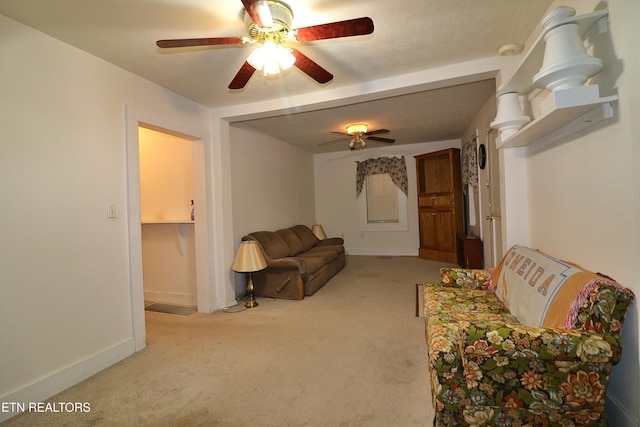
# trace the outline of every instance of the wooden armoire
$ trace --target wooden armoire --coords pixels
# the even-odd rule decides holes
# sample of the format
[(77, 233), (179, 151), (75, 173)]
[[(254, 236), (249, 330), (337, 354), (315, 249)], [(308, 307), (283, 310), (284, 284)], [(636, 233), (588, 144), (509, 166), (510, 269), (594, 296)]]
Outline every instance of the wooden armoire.
[(460, 150), (453, 148), (416, 156), (419, 227), (420, 240), (419, 257), (453, 264), (457, 263), (457, 233), (464, 233), (464, 215), (462, 203), (461, 169)]

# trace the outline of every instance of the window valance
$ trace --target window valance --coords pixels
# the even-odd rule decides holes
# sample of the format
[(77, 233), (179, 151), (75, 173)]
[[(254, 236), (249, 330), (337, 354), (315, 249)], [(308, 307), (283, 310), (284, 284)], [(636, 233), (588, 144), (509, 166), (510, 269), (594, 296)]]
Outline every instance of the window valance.
[(478, 178), (477, 155), (477, 138), (475, 137), (470, 141), (462, 146), (462, 182), (465, 186), (470, 184), (474, 187), (478, 187)]
[(408, 197), (408, 182), (406, 166), (404, 156), (399, 157), (389, 157), (370, 159), (360, 162), (357, 161), (357, 169), (356, 184), (357, 196), (359, 196), (363, 188), (365, 177), (368, 175), (388, 173), (396, 186)]

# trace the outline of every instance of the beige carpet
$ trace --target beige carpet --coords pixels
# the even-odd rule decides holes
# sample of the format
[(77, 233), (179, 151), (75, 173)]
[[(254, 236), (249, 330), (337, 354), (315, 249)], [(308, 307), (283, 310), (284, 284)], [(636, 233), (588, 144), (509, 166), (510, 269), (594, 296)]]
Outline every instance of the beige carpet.
[(259, 307), (235, 313), (194, 314), (188, 317), (147, 312), (147, 346), (144, 350), (52, 398), (50, 402), (90, 402), (89, 413), (54, 414), (30, 413), (20, 415), (6, 422), (6, 426), (383, 426), (432, 426), (433, 411), (430, 400), (423, 318), (416, 317), (416, 283), (436, 279), (441, 264), (412, 257), (374, 257), (348, 256), (346, 268), (314, 295), (301, 301), (259, 299)]

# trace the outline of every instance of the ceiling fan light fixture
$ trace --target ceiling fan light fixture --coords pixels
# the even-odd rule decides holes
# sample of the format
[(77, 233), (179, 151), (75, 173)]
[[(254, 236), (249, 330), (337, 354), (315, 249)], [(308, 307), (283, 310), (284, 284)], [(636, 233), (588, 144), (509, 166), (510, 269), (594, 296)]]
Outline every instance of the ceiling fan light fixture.
[(247, 59), (247, 61), (251, 66), (257, 70), (262, 70), (265, 76), (268, 75), (277, 74), (282, 70), (288, 69), (294, 64), (296, 59), (289, 49), (284, 48), (281, 44), (277, 44), (272, 40), (266, 40), (263, 44), (256, 49)]
[(361, 134), (365, 134), (367, 131), (367, 125), (365, 124), (353, 124), (346, 127), (348, 135), (353, 135), (358, 133)]
[(286, 70), (292, 67), (296, 60), (295, 56), (292, 54), (291, 50), (287, 49), (281, 45), (278, 47), (277, 56), (278, 64), (282, 70)]
[(364, 149), (366, 145), (365, 140), (359, 135), (355, 135), (357, 136), (352, 137), (348, 145), (351, 151), (352, 150), (360, 150)]

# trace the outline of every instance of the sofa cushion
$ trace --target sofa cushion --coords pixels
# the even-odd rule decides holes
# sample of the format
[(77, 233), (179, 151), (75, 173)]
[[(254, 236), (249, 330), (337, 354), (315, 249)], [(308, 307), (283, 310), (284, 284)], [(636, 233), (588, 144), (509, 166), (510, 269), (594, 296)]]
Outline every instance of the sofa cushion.
[(507, 252), (493, 273), (492, 282), (497, 296), (522, 323), (527, 325), (564, 328), (570, 315), (571, 307), (585, 286), (589, 286), (596, 281), (616, 283), (611, 280), (585, 270), (574, 264), (559, 260), (536, 250), (522, 246), (516, 245)]
[(320, 244), (311, 249), (312, 250), (329, 250), (333, 252), (338, 255), (342, 254), (346, 251), (345, 250), (343, 245), (330, 245)]
[(303, 245), (303, 250), (306, 251), (311, 248), (317, 244), (319, 240), (311, 231), (308, 226), (302, 225), (297, 225), (290, 228), (299, 238)]
[(299, 263), (302, 275), (311, 275), (315, 273), (327, 264), (326, 260), (321, 257), (317, 256), (310, 256), (307, 254), (301, 254), (304, 256), (296, 257)]
[(294, 256), (300, 253), (304, 250), (302, 243), (296, 234), (290, 229), (282, 229), (275, 232), (282, 237), (285, 241), (289, 247), (289, 251), (288, 256)]
[(423, 295), (425, 313), (430, 312), (441, 312), (450, 313), (455, 312), (478, 313), (510, 313), (504, 305), (496, 296), (494, 293), (481, 289), (472, 289), (449, 287), (431, 283), (425, 283)]
[(318, 251), (313, 248), (310, 250), (302, 253), (297, 256), (296, 259), (302, 259), (310, 257), (313, 258), (318, 258), (322, 260), (326, 264), (332, 261), (336, 258), (338, 254), (334, 251), (327, 250), (323, 251)]
[(248, 234), (260, 243), (266, 255), (271, 258), (274, 259), (282, 258), (288, 256), (290, 249), (287, 243), (280, 235), (275, 232), (269, 231), (260, 231)]

